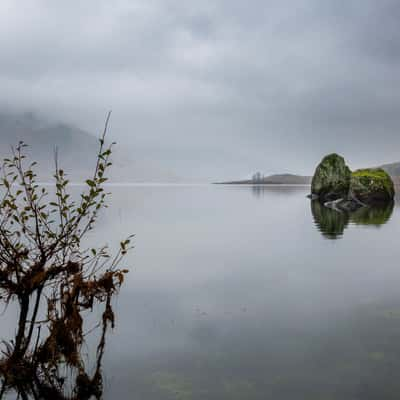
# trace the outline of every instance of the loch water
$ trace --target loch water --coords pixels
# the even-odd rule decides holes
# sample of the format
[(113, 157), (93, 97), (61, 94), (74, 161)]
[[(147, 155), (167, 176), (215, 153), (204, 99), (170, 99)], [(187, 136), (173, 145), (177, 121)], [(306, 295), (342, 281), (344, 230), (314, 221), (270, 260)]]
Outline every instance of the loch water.
[(95, 238), (100, 242), (118, 240), (130, 233), (135, 233), (134, 249), (125, 261), (131, 271), (116, 303), (117, 325), (108, 342), (105, 363), (105, 399), (186, 400), (262, 399), (281, 400), (338, 400), (399, 399), (400, 392), (400, 208), (394, 204), (383, 209), (365, 210), (353, 215), (346, 215), (325, 208), (307, 199), (308, 188), (299, 186), (145, 185), (112, 187), (111, 205), (100, 220)]

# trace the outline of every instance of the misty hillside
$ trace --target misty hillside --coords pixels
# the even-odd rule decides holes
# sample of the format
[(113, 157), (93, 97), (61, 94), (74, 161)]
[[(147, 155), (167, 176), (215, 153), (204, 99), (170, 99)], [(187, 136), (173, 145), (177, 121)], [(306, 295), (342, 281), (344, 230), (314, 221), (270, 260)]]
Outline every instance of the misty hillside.
[(393, 163), (382, 165), (381, 168), (383, 169), (390, 175), (393, 177), (399, 177), (400, 175), (400, 162), (395, 162), (397, 163)]
[(392, 177), (392, 178), (394, 182), (396, 185), (400, 185), (400, 162), (396, 162), (394, 163), (385, 164), (379, 167), (383, 169)]
[[(30, 113), (18, 114), (12, 114), (0, 113), (0, 146), (6, 146), (15, 145), (20, 139), (29, 144), (32, 148), (41, 153), (51, 151), (56, 146), (62, 147), (67, 152), (71, 154), (75, 151), (81, 152), (86, 148), (93, 146), (96, 142), (96, 138), (88, 133), (83, 131), (78, 128), (66, 125), (61, 123), (57, 124), (50, 124)], [(74, 148), (79, 142), (81, 149)]]
[[(69, 175), (71, 181), (82, 181), (86, 179), (93, 169), (96, 153), (98, 149), (100, 132), (95, 135), (82, 130), (75, 126), (62, 123), (49, 123), (45, 119), (29, 113), (13, 114), (0, 111), (0, 159), (9, 156), (11, 146), (17, 145), (19, 141), (23, 141), (30, 146), (27, 150), (29, 157), (38, 162), (38, 170), (41, 180), (45, 181), (51, 178), (54, 170), (54, 150), (57, 146), (60, 165)], [(177, 180), (172, 174), (160, 173), (159, 168), (155, 168), (152, 164), (152, 160), (147, 160), (143, 158), (137, 159), (135, 155), (130, 153), (129, 149), (118, 143), (114, 148), (112, 160), (114, 165), (110, 170), (110, 182), (129, 182), (160, 181), (162, 176), (164, 180)]]
[(51, 178), (54, 167), (54, 149), (57, 147), (59, 155), (59, 160), (64, 169), (70, 172), (71, 178), (78, 179), (84, 178), (85, 174), (93, 164), (95, 159), (95, 154), (98, 147), (98, 141), (96, 137), (75, 127), (64, 124), (50, 124), (30, 113), (20, 114), (14, 114), (0, 113), (0, 158), (8, 156), (10, 152), (10, 147), (17, 145), (20, 140), (29, 145), (27, 151), (30, 158), (38, 161), (40, 176), (43, 180)]

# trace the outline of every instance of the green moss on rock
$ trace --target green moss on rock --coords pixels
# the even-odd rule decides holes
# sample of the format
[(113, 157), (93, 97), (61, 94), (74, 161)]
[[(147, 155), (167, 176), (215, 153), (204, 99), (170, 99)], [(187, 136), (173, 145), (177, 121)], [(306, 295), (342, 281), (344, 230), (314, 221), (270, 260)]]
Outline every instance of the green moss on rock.
[(362, 202), (369, 205), (377, 203), (385, 203), (393, 201), (395, 193), (393, 181), (387, 172), (382, 169), (361, 169), (353, 172), (351, 177), (350, 192), (352, 196), (353, 196)]
[(325, 156), (317, 167), (312, 180), (311, 190), (313, 195), (317, 195), (322, 201), (329, 200), (333, 200), (346, 197), (350, 188), (351, 176), (351, 172), (349, 168), (346, 164), (344, 158), (337, 154), (332, 154)]

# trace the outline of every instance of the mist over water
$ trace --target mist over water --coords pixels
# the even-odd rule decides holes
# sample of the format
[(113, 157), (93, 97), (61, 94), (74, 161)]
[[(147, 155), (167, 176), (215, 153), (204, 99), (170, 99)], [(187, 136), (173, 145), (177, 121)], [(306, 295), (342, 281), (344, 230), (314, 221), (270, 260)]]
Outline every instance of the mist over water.
[[(6, 196), (0, 211), (0, 243), (5, 255), (0, 273), (0, 301), (8, 306), (0, 310), (0, 400), (4, 389), (11, 400), (15, 390), (42, 397), (33, 393), (39, 364), (64, 369), (67, 352), (76, 368), (84, 332), (91, 332), (83, 347), (85, 368), (99, 361), (90, 384), (79, 368), (76, 388), (101, 390), (104, 371), (104, 400), (400, 400), (400, 197), (384, 207), (342, 212), (306, 198), (310, 188), (298, 186), (229, 186), (204, 184), (210, 182), (268, 182), (306, 182), (323, 156), (334, 153), (344, 158), (351, 171), (382, 166), (395, 182), (400, 183), (400, 54), (400, 0), (353, 0), (245, 1), (142, 0), (30, 1), (0, 0), (0, 148), (10, 157), (21, 139), (27, 145), (24, 172), (19, 175), (26, 193)], [(87, 285), (81, 269), (89, 264), (75, 255), (78, 227), (89, 208), (103, 195), (97, 185), (106, 176), (112, 199), (81, 247), (95, 258), (102, 256), (102, 244), (124, 253), (126, 238), (135, 233), (134, 247), (120, 266), (131, 270), (114, 305), (117, 326), (105, 345), (105, 359), (101, 359), (103, 340), (95, 324), (114, 322), (109, 303), (113, 277), (122, 282), (123, 271), (102, 280), (96, 267)], [(351, 179), (347, 170), (339, 191), (356, 197), (360, 201), (391, 197), (391, 184), (378, 173), (357, 172)], [(49, 197), (36, 196), (25, 183), (33, 177), (27, 159), (37, 161), (38, 179), (48, 188)], [(66, 318), (36, 319), (42, 310), (52, 312), (55, 302), (77, 330), (71, 342)], [(106, 145), (114, 142), (111, 171), (105, 168), (108, 151), (97, 154), (99, 136)], [(79, 208), (68, 204), (74, 195), (78, 200), (85, 181), (90, 192)], [(45, 372), (42, 380), (58, 384), (60, 394), (76, 376), (51, 381)], [(60, 296), (45, 296), (53, 276), (63, 278), (55, 283)], [(331, 207), (354, 209), (358, 201), (332, 202)], [(8, 192), (8, 175), (0, 176), (0, 195)], [(52, 199), (57, 203), (48, 215), (39, 203)], [(55, 163), (64, 169), (63, 178), (54, 184)], [(105, 313), (89, 306), (94, 299), (106, 304)], [(71, 199), (63, 193), (64, 177), (71, 182)], [(61, 223), (56, 233), (42, 231)], [(16, 208), (24, 195), (28, 207)], [(369, 188), (358, 197), (365, 178)], [(375, 194), (376, 178), (384, 185)], [(341, 167), (334, 172), (335, 180), (345, 169)], [(60, 269), (55, 252), (60, 247)], [(326, 193), (333, 200), (339, 193)], [(41, 343), (48, 333), (51, 340)]]
[(400, 391), (400, 279), (398, 238), (400, 233), (399, 208), (351, 218), (347, 221), (316, 211), (306, 197), (307, 187), (165, 186), (113, 187), (111, 206), (104, 215), (92, 240), (117, 240), (132, 232), (136, 234), (135, 248), (126, 263), (133, 267), (116, 305), (117, 327), (108, 344), (105, 363), (105, 398), (182, 399), (376, 399), (395, 399)]

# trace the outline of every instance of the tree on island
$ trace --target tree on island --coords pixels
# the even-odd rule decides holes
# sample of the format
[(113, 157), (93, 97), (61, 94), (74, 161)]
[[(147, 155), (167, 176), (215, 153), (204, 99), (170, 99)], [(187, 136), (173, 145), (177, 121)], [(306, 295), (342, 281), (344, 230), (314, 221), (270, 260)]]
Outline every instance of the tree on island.
[(255, 183), (262, 183), (264, 178), (264, 176), (259, 172), (255, 172), (257, 173), (253, 174), (252, 178), (252, 182)]
[[(5, 159), (1, 168), (0, 215), (0, 300), (7, 306), (13, 304), (17, 306), (18, 314), (15, 339), (7, 342), (3, 341), (2, 357), (0, 361), (0, 400), (10, 391), (22, 399), (83, 400), (92, 398), (101, 399), (103, 390), (102, 364), (107, 332), (116, 324), (111, 300), (119, 291), (128, 270), (119, 268), (120, 262), (130, 248), (130, 237), (120, 243), (119, 249), (112, 257), (106, 246), (98, 248), (86, 248), (83, 243), (86, 236), (93, 228), (108, 195), (103, 188), (107, 180), (106, 173), (111, 164), (110, 159), (113, 144), (106, 146), (105, 139), (110, 115), (109, 113), (100, 142), (96, 163), (92, 177), (86, 181), (85, 187), (78, 200), (71, 200), (67, 175), (59, 166), (55, 156), (54, 193), (38, 184), (35, 172), (35, 162), (29, 163), (25, 156), (26, 145), (21, 142), (13, 149), (11, 158)], [(87, 343), (88, 334), (97, 329), (95, 356), (89, 361), (82, 353), (82, 349)], [(90, 326), (88, 321), (95, 317), (94, 309), (101, 306), (101, 317)]]

